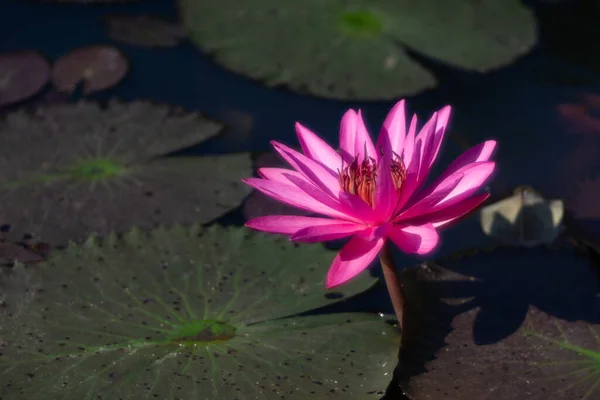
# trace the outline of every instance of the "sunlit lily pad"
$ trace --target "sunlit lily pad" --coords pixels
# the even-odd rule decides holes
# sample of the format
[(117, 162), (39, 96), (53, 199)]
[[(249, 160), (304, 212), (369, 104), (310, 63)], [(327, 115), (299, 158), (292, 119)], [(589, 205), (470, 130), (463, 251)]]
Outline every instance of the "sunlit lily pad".
[(563, 242), (553, 248), (503, 248), (444, 259), (409, 271), (405, 275), (408, 309), (406, 326), (417, 326), (412, 332), (404, 331), (403, 346), (408, 346), (400, 355), (399, 380), (411, 400), (442, 398), (452, 400), (473, 399), (521, 400), (546, 399), (558, 400), (585, 399), (592, 400), (600, 397), (600, 327), (598, 291), (598, 270), (590, 267), (590, 258)]
[(480, 212), (480, 220), (482, 229), (484, 233), (503, 243), (522, 246), (532, 246), (543, 244), (552, 243), (561, 231), (564, 208), (562, 200), (547, 200), (530, 186), (520, 186), (515, 189), (513, 195), (497, 202), (483, 207)]
[(65, 92), (73, 92), (79, 83), (83, 81), (83, 94), (88, 95), (113, 87), (123, 79), (129, 70), (129, 63), (123, 54), (117, 49), (111, 46), (99, 45), (93, 45), (74, 50), (58, 59), (53, 65), (52, 74), (52, 81), (54, 86), (59, 90)]
[(248, 154), (161, 159), (162, 155), (199, 143), (214, 136), (222, 126), (197, 114), (188, 114), (168, 107), (139, 102), (126, 104), (114, 102), (105, 110), (92, 103), (83, 102), (76, 105), (61, 105), (39, 108), (34, 114), (18, 112), (9, 115), (0, 124), (0, 221), (14, 225), (23, 233), (31, 233), (53, 244), (63, 244), (68, 240), (83, 239), (93, 232), (105, 234), (114, 230), (125, 231), (134, 226), (150, 227), (163, 223), (208, 222), (238, 206), (250, 190), (239, 180), (251, 173), (251, 162)]
[(114, 40), (132, 45), (146, 47), (173, 47), (178, 45), (185, 36), (182, 28), (175, 24), (157, 16), (145, 15), (111, 15), (106, 18), (105, 22), (108, 34)]
[(22, 51), (18, 52), (0, 54), (0, 106), (16, 103), (27, 99), (38, 93), (47, 83), (50, 77), (50, 65), (46, 59), (39, 53), (35, 51)]
[[(340, 296), (325, 296), (324, 275), (334, 253), (314, 245), (297, 247), (284, 238), (249, 233), (245, 228), (228, 229), (215, 227), (205, 231), (196, 226), (189, 229), (176, 226), (171, 228), (160, 228), (148, 234), (134, 230), (119, 238), (112, 235), (103, 241), (89, 240), (80, 247), (74, 246), (53, 254), (47, 264), (18, 272), (38, 279), (29, 289), (36, 293), (26, 312), (12, 313), (19, 304), (8, 299), (4, 308), (0, 308), (0, 340), (4, 343), (0, 357), (0, 395), (10, 394), (27, 398), (42, 392), (47, 398), (224, 399), (311, 399), (316, 398), (359, 399), (380, 398), (389, 383), (397, 357), (398, 336), (395, 329), (376, 314), (344, 313), (278, 319), (339, 301)], [(348, 297), (373, 286), (374, 278), (364, 274), (341, 290)]]
[(434, 75), (406, 53), (406, 46), (419, 53), (459, 68), (483, 72), (504, 66), (529, 51), (536, 41), (536, 23), (533, 15), (520, 0), (508, 0), (503, 2), (458, 0), (443, 1), (357, 0), (338, 2), (315, 0), (265, 0), (258, 2), (180, 0), (182, 18), (192, 41), (203, 51), (213, 54), (217, 62), (235, 72), (263, 82), (269, 86), (284, 85), (295, 91), (329, 98), (371, 100), (396, 98), (414, 94), (437, 85)]

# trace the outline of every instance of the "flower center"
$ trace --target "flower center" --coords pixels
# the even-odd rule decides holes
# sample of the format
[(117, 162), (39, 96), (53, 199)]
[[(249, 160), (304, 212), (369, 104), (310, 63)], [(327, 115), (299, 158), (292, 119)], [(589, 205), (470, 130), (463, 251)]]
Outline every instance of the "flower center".
[[(339, 175), (339, 182), (341, 190), (357, 195), (374, 209), (375, 194), (377, 171), (377, 162), (372, 158), (366, 157), (360, 164), (357, 157), (349, 166), (343, 167)], [(406, 170), (402, 159), (397, 158), (393, 158), (391, 162), (391, 173), (395, 188), (399, 191), (406, 177)]]

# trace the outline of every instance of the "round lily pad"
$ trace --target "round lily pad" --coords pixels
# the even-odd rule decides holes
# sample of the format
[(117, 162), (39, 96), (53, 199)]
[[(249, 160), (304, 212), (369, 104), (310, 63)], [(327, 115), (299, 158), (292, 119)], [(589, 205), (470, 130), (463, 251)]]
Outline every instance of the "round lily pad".
[(53, 65), (52, 74), (52, 81), (54, 86), (59, 90), (65, 92), (73, 92), (79, 83), (83, 81), (83, 94), (88, 95), (113, 87), (123, 79), (129, 70), (129, 63), (123, 54), (117, 49), (111, 46), (99, 45), (93, 45), (74, 50), (58, 59)]
[(590, 267), (591, 260), (576, 248), (564, 243), (554, 247), (520, 248), (500, 248), (447, 258), (409, 271), (403, 276), (407, 291), (407, 326), (414, 329), (404, 332), (400, 361), (397, 371), (399, 382), (411, 400), (444, 398), (449, 400), (470, 399), (550, 399), (554, 400), (595, 399), (600, 397), (598, 360), (600, 356), (600, 305), (598, 297), (598, 269)]
[(50, 65), (46, 59), (39, 53), (35, 51), (22, 51), (18, 52), (0, 54), (0, 106), (16, 103), (27, 99), (38, 93), (47, 83), (50, 77)]
[(213, 54), (218, 63), (235, 72), (263, 82), (269, 86), (284, 85), (297, 92), (336, 99), (353, 100), (375, 100), (390, 99), (412, 95), (437, 85), (434, 75), (406, 53), (406, 46), (431, 58), (460, 68), (483, 72), (504, 66), (529, 51), (536, 41), (535, 17), (520, 0), (508, 0), (503, 2), (458, 0), (441, 1), (371, 0), (329, 1), (266, 0), (259, 2), (228, 0), (216, 2), (180, 0), (182, 18), (192, 41), (202, 50)]
[(251, 162), (248, 154), (217, 156), (160, 158), (160, 156), (198, 143), (216, 134), (222, 126), (197, 114), (189, 114), (167, 107), (144, 102), (125, 103), (113, 102), (104, 110), (92, 103), (83, 102), (76, 105), (59, 105), (40, 108), (33, 114), (21, 111), (10, 114), (0, 124), (0, 221), (14, 225), (23, 233), (33, 234), (52, 244), (63, 244), (70, 240), (84, 239), (91, 233), (106, 234), (114, 230), (125, 231), (134, 226), (150, 227), (163, 223), (208, 222), (238, 206), (250, 190), (240, 180), (251, 173)]
[[(112, 235), (103, 240), (91, 239), (79, 246), (69, 246), (64, 251), (51, 254), (49, 261), (33, 269), (19, 268), (18, 273), (32, 277), (29, 290), (35, 294), (26, 313), (12, 313), (20, 304), (7, 299), (5, 308), (0, 308), (0, 337), (4, 344), (0, 356), (0, 394), (26, 397), (40, 392), (49, 398), (224, 399), (307, 399), (318, 398), (359, 399), (380, 398), (389, 383), (397, 357), (398, 336), (394, 328), (376, 314), (358, 313), (325, 314), (300, 317), (296, 314), (340, 301), (340, 296), (325, 296), (324, 277), (333, 254), (319, 246), (296, 246), (284, 238), (252, 233), (243, 228), (213, 227), (205, 231), (196, 225), (190, 228), (178, 226), (157, 229), (148, 234), (135, 229), (120, 237)], [(347, 297), (372, 287), (376, 279), (364, 274), (342, 289)]]
[(146, 47), (173, 47), (178, 45), (185, 36), (183, 29), (176, 24), (159, 17), (150, 15), (111, 15), (106, 18), (105, 23), (108, 34), (114, 40), (132, 45)]

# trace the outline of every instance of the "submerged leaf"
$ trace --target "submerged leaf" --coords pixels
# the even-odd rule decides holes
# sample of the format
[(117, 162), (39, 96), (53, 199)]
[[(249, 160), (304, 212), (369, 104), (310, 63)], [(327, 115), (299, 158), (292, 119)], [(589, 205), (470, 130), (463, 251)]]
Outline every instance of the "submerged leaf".
[(186, 113), (167, 107), (144, 102), (125, 103), (113, 102), (104, 110), (92, 103), (84, 102), (74, 105), (62, 105), (39, 108), (34, 115), (20, 111), (8, 115), (5, 121), (0, 121), (0, 221), (13, 224), (26, 233), (37, 235), (52, 244), (63, 244), (67, 241), (82, 239), (92, 233), (106, 234), (114, 230), (125, 231), (134, 226), (152, 227), (162, 223), (206, 223), (238, 206), (250, 189), (239, 180), (251, 172), (251, 162), (248, 154), (178, 158), (159, 158), (166, 154), (198, 143), (219, 133), (221, 125), (194, 113)]
[[(319, 246), (296, 246), (285, 239), (261, 234), (248, 234), (248, 230), (213, 227), (208, 229), (175, 227), (153, 230), (149, 235), (135, 229), (120, 238), (112, 235), (103, 240), (91, 239), (81, 246), (71, 246), (62, 252), (54, 252), (48, 262), (35, 270), (19, 271), (24, 275), (35, 277), (39, 283), (31, 286), (35, 296), (26, 313), (13, 314), (11, 309), (19, 304), (8, 301), (9, 308), (0, 309), (0, 339), (5, 343), (0, 356), (0, 379), (11, 384), (0, 386), (0, 395), (12, 394), (24, 399), (41, 392), (48, 398), (96, 398), (225, 399), (246, 398), (267, 399), (294, 398), (301, 399), (320, 398), (359, 399), (380, 398), (388, 384), (397, 358), (398, 338), (394, 328), (375, 314), (343, 313), (278, 319), (339, 301), (340, 297), (325, 297), (324, 276), (333, 254)], [(375, 279), (363, 274), (343, 288), (344, 299), (372, 287)]]
[(46, 59), (39, 53), (35, 51), (22, 51), (18, 52), (0, 54), (0, 106), (16, 103), (27, 99), (38, 93), (47, 83), (50, 77), (50, 65)]
[(83, 94), (88, 95), (113, 87), (123, 79), (127, 73), (129, 68), (129, 63), (123, 54), (117, 49), (111, 46), (99, 45), (93, 45), (74, 50), (60, 58), (55, 62), (52, 70), (52, 81), (54, 85), (58, 90), (66, 92), (73, 92), (79, 83), (83, 81)]
[(132, 45), (147, 47), (173, 47), (179, 44), (184, 36), (183, 29), (175, 24), (157, 16), (145, 15), (112, 15), (107, 17), (105, 23), (110, 37), (115, 40)]
[(522, 246), (533, 246), (554, 241), (560, 232), (564, 210), (562, 200), (546, 200), (531, 188), (526, 186), (515, 188), (513, 196), (489, 205), (482, 208), (480, 218), (482, 229), (488, 235), (502, 242)]

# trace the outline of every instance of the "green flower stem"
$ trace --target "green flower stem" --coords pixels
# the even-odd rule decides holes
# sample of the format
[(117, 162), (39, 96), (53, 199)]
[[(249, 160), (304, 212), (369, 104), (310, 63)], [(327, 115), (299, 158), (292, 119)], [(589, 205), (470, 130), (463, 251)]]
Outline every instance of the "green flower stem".
[(398, 322), (399, 327), (402, 328), (403, 314), (403, 310), (405, 302), (405, 298), (402, 290), (402, 286), (399, 275), (394, 265), (390, 242), (386, 241), (379, 255), (380, 261), (388, 291)]

